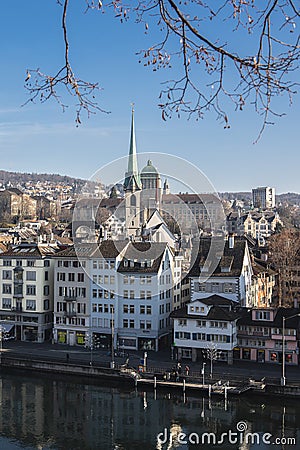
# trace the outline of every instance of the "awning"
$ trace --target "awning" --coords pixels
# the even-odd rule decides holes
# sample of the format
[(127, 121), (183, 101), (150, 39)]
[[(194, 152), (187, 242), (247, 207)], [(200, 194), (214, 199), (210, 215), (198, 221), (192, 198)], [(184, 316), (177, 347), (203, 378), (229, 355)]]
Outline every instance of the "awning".
[(14, 326), (14, 324), (12, 324), (0, 322), (0, 331), (5, 331), (3, 332), (9, 333), (12, 329)]

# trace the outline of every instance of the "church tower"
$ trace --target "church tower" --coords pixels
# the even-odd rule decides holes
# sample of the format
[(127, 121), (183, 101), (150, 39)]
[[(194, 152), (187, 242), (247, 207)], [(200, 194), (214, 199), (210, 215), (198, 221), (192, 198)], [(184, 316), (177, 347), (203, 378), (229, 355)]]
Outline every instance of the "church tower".
[(125, 175), (124, 185), (125, 197), (125, 213), (127, 236), (132, 239), (139, 235), (141, 227), (140, 215), (141, 213), (140, 208), (140, 198), (142, 186), (138, 169), (136, 147), (134, 116), (134, 109), (132, 108), (131, 130), (129, 151), (128, 164), (128, 169)]

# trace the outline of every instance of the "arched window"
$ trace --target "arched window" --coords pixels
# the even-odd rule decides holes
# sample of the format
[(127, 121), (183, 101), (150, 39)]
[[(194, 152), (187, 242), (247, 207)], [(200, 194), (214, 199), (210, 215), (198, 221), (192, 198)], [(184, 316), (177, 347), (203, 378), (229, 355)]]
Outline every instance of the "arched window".
[(130, 205), (132, 206), (136, 206), (136, 199), (135, 195), (131, 195), (130, 200)]

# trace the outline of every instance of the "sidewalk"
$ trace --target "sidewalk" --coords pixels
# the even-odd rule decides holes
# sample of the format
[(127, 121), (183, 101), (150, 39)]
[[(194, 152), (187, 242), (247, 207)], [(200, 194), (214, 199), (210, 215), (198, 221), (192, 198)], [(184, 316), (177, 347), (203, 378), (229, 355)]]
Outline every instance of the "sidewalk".
[[(101, 366), (101, 364), (109, 365), (112, 359), (107, 350), (100, 349), (96, 349), (92, 351), (83, 347), (76, 346), (72, 347), (66, 345), (46, 343), (40, 344), (15, 341), (9, 341), (4, 344), (3, 352), (6, 356), (20, 354), (21, 357), (42, 359), (51, 361), (65, 361), (68, 359), (70, 363), (82, 363), (87, 364), (91, 363), (96, 366)], [(280, 364), (249, 362), (250, 361), (234, 361), (233, 366), (223, 362), (213, 362), (213, 374), (219, 374), (225, 376), (238, 376), (251, 377), (257, 379), (265, 377), (280, 379), (282, 372), (282, 365)], [(157, 369), (161, 371), (172, 369), (178, 362), (171, 359), (171, 353), (166, 351), (155, 352), (151, 351), (147, 351), (146, 364), (149, 371), (153, 372)], [(129, 366), (136, 368), (142, 364), (145, 352), (141, 351), (129, 351)], [(190, 369), (190, 375), (201, 376), (202, 362), (192, 362), (189, 360), (182, 360), (181, 364), (183, 371), (187, 364)], [(286, 375), (287, 379), (300, 381), (300, 366), (288, 366), (286, 363)], [(124, 356), (114, 356), (113, 360), (119, 365), (124, 364), (127, 358), (127, 353), (125, 352)], [(210, 372), (210, 361), (206, 361), (205, 370), (205, 376), (209, 376)]]

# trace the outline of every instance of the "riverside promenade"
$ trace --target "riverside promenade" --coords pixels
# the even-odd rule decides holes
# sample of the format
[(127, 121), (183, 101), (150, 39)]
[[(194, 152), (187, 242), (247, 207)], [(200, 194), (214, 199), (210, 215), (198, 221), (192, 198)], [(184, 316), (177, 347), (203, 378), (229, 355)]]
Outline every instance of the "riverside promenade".
[[(117, 370), (126, 363), (132, 368), (137, 371), (144, 359), (144, 352), (131, 352), (124, 354), (117, 354), (112, 357), (106, 350), (100, 349), (89, 350), (83, 347), (72, 347), (59, 344), (43, 343), (43, 344), (14, 341), (3, 341), (3, 345), (1, 353), (1, 361), (5, 365), (5, 360), (10, 360), (36, 361), (62, 364), (73, 368), (77, 366), (90, 367), (89, 373), (91, 374), (92, 368), (97, 369), (110, 369), (112, 360)], [(189, 365), (189, 373), (186, 380), (195, 380), (195, 382), (205, 384), (210, 383), (215, 383), (222, 379), (230, 381), (232, 383), (246, 383), (249, 379), (258, 380), (265, 379), (268, 384), (280, 386), (280, 381), (283, 367), (279, 364), (257, 363), (242, 361), (234, 361), (234, 365), (229, 365), (225, 363), (217, 361), (213, 363), (213, 372), (211, 378), (209, 361), (205, 364), (204, 379), (204, 383), (202, 370), (203, 366), (201, 362), (193, 362), (186, 360), (181, 361), (182, 371), (182, 376), (186, 375), (184, 366)], [(159, 352), (147, 351), (146, 364), (146, 373), (150, 379), (162, 380), (163, 374), (172, 370), (177, 365), (177, 361), (171, 359), (171, 352)], [(300, 366), (286, 366), (286, 385), (300, 386)], [(117, 372), (109, 371), (111, 376)]]

